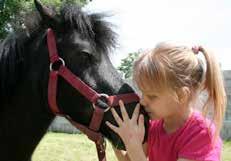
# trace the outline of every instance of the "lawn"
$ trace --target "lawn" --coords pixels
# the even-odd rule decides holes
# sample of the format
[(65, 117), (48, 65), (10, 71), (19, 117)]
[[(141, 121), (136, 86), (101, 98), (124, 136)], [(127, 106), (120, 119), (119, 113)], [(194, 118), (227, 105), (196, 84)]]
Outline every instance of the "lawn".
[[(79, 134), (73, 134), (53, 133), (47, 133), (42, 140), (35, 151), (32, 157), (32, 161), (98, 161), (97, 154), (94, 142), (90, 141), (85, 135)], [(107, 153), (106, 153), (108, 161), (117, 161), (113, 152), (111, 145), (107, 141)]]
[(231, 161), (231, 141), (226, 141), (227, 142), (224, 142), (223, 153), (222, 157), (223, 155), (223, 157), (222, 161)]
[[(42, 140), (35, 151), (32, 158), (32, 161), (97, 161), (97, 155), (95, 146), (93, 142), (91, 141), (85, 136), (81, 134), (73, 134), (51, 133), (47, 133)], [(231, 161), (231, 141), (225, 141), (224, 144), (223, 153), (223, 157), (222, 161)], [(116, 159), (111, 146), (107, 141), (107, 148), (106, 152), (108, 161), (116, 161)]]

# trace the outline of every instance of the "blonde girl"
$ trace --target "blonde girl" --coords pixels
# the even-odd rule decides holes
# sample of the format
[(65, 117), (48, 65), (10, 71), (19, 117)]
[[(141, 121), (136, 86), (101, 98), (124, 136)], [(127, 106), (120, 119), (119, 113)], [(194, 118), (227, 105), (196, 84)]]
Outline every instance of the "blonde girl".
[[(221, 71), (219, 65), (214, 56), (201, 46), (192, 48), (168, 43), (160, 43), (152, 50), (142, 54), (134, 64), (134, 70), (133, 77), (139, 88), (142, 93), (140, 103), (148, 114), (150, 118), (149, 130), (148, 135), (148, 139), (146, 143), (142, 144), (144, 136), (144, 120), (142, 115), (139, 115), (139, 103), (137, 106), (131, 118), (130, 119), (121, 100), (120, 105), (122, 119), (112, 108), (112, 113), (118, 125), (117, 126), (107, 122), (107, 125), (121, 137), (126, 147), (127, 152), (122, 152), (114, 148), (115, 153), (119, 161), (211, 161), (217, 161), (221, 160), (221, 151), (222, 143), (219, 134), (222, 126), (222, 122), (225, 111), (226, 103), (226, 96)], [(201, 111), (195, 110), (198, 109), (196, 104), (199, 93), (203, 90), (207, 91), (207, 99)], [(203, 54), (206, 62), (204, 66), (197, 54)], [(207, 119), (208, 113), (210, 113), (210, 119)]]

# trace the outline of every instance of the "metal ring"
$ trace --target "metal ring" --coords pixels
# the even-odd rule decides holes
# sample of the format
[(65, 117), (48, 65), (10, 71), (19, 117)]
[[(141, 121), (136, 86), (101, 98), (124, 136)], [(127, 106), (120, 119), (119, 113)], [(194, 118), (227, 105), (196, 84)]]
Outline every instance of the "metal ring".
[[(102, 97), (101, 96), (106, 98), (107, 99), (110, 97), (106, 94), (102, 93), (98, 95), (100, 96), (98, 98)], [(108, 106), (109, 107), (105, 109), (104, 112), (106, 112), (112, 107)], [(96, 107), (95, 103), (92, 103), (94, 109), (96, 109)]]
[[(58, 61), (61, 61), (62, 64), (61, 65), (65, 66), (65, 61), (61, 58), (59, 56)], [(52, 67), (55, 62), (51, 63), (50, 62), (50, 67), (49, 65), (50, 71), (54, 71)], [(57, 62), (57, 61), (56, 60), (56, 62)]]

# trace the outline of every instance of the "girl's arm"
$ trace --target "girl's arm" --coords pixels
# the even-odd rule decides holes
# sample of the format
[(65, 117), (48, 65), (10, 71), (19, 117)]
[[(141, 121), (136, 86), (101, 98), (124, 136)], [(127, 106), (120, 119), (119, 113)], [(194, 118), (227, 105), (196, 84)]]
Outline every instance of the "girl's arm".
[(140, 145), (135, 145), (134, 147), (128, 148), (128, 149), (127, 153), (131, 161), (147, 161), (147, 155), (146, 155), (147, 153), (145, 149), (143, 148), (146, 147), (146, 143), (145, 145), (141, 146), (141, 148), (135, 148), (139, 146)]
[[(127, 152), (128, 151), (119, 150), (115, 148), (112, 146), (115, 154), (118, 160), (119, 161), (132, 161), (134, 160), (130, 160), (129, 156)], [(148, 160), (146, 159), (147, 157), (147, 143), (144, 143), (143, 146), (143, 150), (145, 157), (144, 161)], [(138, 158), (135, 159), (140, 161), (140, 159)]]
[(127, 151), (127, 155), (128, 157), (118, 154), (119, 157), (124, 158), (128, 158), (132, 161), (147, 161), (147, 159), (145, 153), (147, 152), (144, 152), (142, 143), (144, 138), (145, 129), (144, 124), (144, 118), (143, 114), (139, 115), (139, 111), (140, 107), (138, 103), (133, 113), (132, 118), (129, 118), (124, 105), (122, 101), (119, 101), (120, 109), (122, 114), (122, 118), (118, 115), (116, 111), (112, 107), (111, 110), (112, 114), (118, 125), (118, 126), (113, 125), (109, 122), (107, 120), (106, 124), (116, 133), (120, 136), (122, 140), (125, 145)]
[(113, 147), (113, 149), (118, 161), (130, 161), (129, 157), (126, 151), (120, 150), (117, 149)]

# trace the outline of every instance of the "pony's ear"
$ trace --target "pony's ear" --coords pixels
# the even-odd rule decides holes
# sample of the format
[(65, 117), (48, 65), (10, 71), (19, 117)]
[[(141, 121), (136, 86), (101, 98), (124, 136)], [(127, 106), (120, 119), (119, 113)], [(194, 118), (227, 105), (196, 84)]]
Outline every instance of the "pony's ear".
[(55, 28), (56, 28), (60, 25), (60, 21), (57, 16), (57, 14), (55, 10), (48, 7), (44, 5), (38, 0), (34, 0), (35, 6), (40, 15), (42, 19), (42, 22), (50, 27)]

